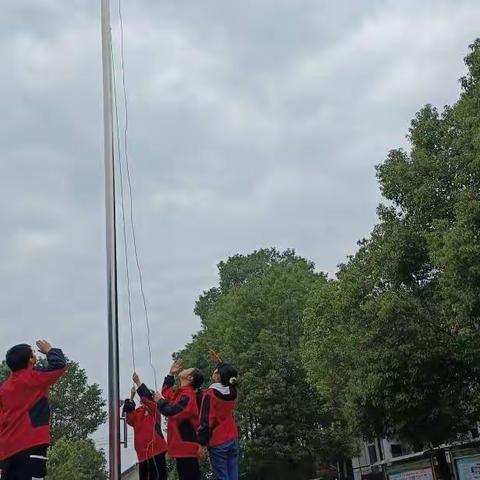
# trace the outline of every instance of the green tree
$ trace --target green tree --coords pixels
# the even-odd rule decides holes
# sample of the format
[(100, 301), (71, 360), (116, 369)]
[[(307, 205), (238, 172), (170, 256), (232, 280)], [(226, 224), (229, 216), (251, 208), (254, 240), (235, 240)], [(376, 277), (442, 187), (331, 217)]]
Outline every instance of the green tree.
[(202, 329), (180, 355), (186, 364), (198, 366), (210, 374), (213, 367), (208, 363), (207, 350), (214, 347), (225, 359), (235, 364), (241, 373), (240, 398), (237, 417), (240, 425), (244, 455), (242, 472), (250, 478), (301, 479), (313, 477), (317, 459), (330, 459), (334, 456), (331, 447), (334, 430), (331, 418), (324, 410), (318, 394), (308, 384), (301, 360), (299, 345), (302, 315), (309, 292), (315, 283), (326, 283), (324, 276), (315, 272), (313, 263), (299, 257), (292, 251), (281, 252), (271, 249), (258, 251), (246, 256), (237, 255), (219, 264), (219, 286), (203, 294), (197, 303), (196, 311), (202, 318)]
[(446, 107), (441, 114), (428, 104), (414, 118), (409, 134), (412, 151), (393, 150), (376, 170), (382, 192), (389, 204), (379, 206), (379, 222), (368, 239), (362, 241), (358, 252), (340, 267), (336, 280), (325, 285), (318, 285), (308, 302), (304, 320), (303, 356), (309, 377), (334, 411), (363, 437), (387, 436), (405, 439), (418, 448), (454, 439), (474, 425), (480, 413), (479, 393), (480, 303), (480, 109), (480, 41), (475, 41), (466, 62), (470, 72), (462, 81), (462, 98), (452, 107)]
[(61, 438), (76, 439), (84, 439), (97, 430), (106, 421), (105, 401), (102, 397), (102, 391), (97, 383), (89, 384), (85, 370), (80, 368), (78, 363), (69, 361), (67, 372), (54, 386), (51, 391), (50, 400), (52, 411), (52, 437), (54, 441)]
[(89, 439), (79, 439), (71, 440), (66, 438), (62, 438), (56, 442), (49, 452), (48, 477), (49, 480), (106, 480), (107, 476), (105, 457), (104, 452), (97, 450), (93, 441)]
[(8, 377), (10, 375), (10, 371), (5, 362), (6, 361), (2, 361), (1, 363), (0, 361), (0, 384), (4, 382)]

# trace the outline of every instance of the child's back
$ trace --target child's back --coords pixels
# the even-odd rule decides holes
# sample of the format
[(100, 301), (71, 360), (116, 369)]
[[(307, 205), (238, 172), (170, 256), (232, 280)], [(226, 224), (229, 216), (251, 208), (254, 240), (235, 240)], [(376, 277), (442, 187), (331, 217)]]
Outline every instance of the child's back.
[(12, 371), (11, 375), (0, 387), (0, 459), (4, 464), (4, 474), (27, 468), (26, 462), (39, 463), (32, 461), (46, 456), (46, 450), (50, 442), (50, 410), (48, 396), (50, 387), (66, 372), (66, 360), (61, 350), (52, 348), (46, 341), (36, 342), (41, 352), (47, 355), (47, 368), (35, 368), (36, 358), (31, 348), (27, 345), (18, 345), (9, 350), (7, 354), (7, 363)]

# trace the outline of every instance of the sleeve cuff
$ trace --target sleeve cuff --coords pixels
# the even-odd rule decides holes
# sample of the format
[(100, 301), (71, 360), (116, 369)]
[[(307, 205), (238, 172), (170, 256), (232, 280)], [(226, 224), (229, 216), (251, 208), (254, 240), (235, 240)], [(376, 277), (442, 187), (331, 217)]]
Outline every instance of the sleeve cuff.
[(67, 362), (62, 350), (57, 348), (51, 348), (46, 355), (47, 360), (49, 368), (49, 370), (53, 370), (62, 369), (66, 367)]
[(142, 383), (138, 388), (137, 391), (138, 395), (142, 398), (154, 399), (152, 394), (146, 385)]

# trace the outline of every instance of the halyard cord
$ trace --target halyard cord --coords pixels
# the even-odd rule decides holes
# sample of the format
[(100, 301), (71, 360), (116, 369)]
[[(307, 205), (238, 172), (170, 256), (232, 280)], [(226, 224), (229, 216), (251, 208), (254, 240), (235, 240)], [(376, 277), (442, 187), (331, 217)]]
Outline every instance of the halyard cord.
[[(153, 358), (151, 346), (150, 324), (146, 298), (143, 286), (143, 277), (138, 252), (136, 238), (134, 218), (133, 193), (129, 164), (128, 143), (128, 102), (125, 75), (124, 36), (124, 31), (121, 0), (118, 0), (118, 10), (120, 25), (120, 46), (122, 81), (122, 85), (125, 115), (124, 120), (124, 130), (123, 134), (124, 142), (124, 154), (126, 177), (128, 186), (130, 205), (130, 220), (135, 261), (138, 273), (141, 294), (143, 303), (147, 333), (147, 342), (150, 364), (154, 377), (155, 390), (158, 390), (156, 369), (153, 364)], [(123, 234), (128, 296), (128, 308), (131, 338), (131, 345), (133, 369), (136, 371), (135, 364), (135, 355), (133, 321), (131, 307), (131, 296), (130, 279), (128, 263), (128, 254), (126, 224), (124, 201), (123, 174), (120, 150), (120, 134), (117, 99), (116, 92), (115, 69), (112, 50), (112, 57), (114, 89), (115, 110), (117, 134), (117, 142), (121, 191), (121, 205), (123, 224)], [(152, 438), (150, 444), (153, 451), (156, 430), (155, 429), (157, 418), (155, 414), (153, 423)], [(157, 478), (160, 478), (160, 474), (155, 461), (154, 462)]]
[(117, 88), (116, 83), (116, 75), (113, 51), (111, 52), (113, 71), (113, 91), (116, 126), (116, 138), (118, 158), (120, 182), (121, 204), (123, 235), (124, 253), (127, 287), (128, 313), (130, 328), (131, 351), (133, 371), (137, 371), (136, 370), (134, 331), (132, 314), (131, 297), (131, 286), (128, 256), (128, 248), (125, 210), (123, 176), (123, 171), (121, 158), (120, 137), (120, 132), (118, 111), (117, 96), (116, 92)]
[(125, 122), (124, 131), (124, 155), (126, 170), (126, 175), (129, 192), (130, 206), (130, 219), (135, 260), (139, 278), (140, 289), (141, 293), (144, 310), (147, 333), (147, 343), (149, 354), (149, 362), (154, 375), (155, 390), (158, 390), (157, 373), (153, 361), (153, 356), (151, 346), (151, 336), (149, 316), (145, 293), (143, 283), (143, 276), (138, 253), (136, 238), (134, 218), (134, 210), (132, 186), (129, 163), (128, 140), (128, 101), (125, 74), (124, 36), (124, 31), (122, 11), (122, 1), (118, 0), (118, 9), (120, 24), (120, 50), (121, 60), (122, 86), (124, 101)]

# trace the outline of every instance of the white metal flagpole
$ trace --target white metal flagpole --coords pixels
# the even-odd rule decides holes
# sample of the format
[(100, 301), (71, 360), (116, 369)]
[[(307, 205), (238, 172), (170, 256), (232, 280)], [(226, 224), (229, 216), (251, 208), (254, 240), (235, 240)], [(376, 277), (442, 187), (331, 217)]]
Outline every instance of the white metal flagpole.
[(107, 273), (108, 307), (108, 367), (109, 387), (108, 392), (109, 414), (109, 480), (120, 480), (121, 472), (120, 433), (119, 363), (118, 323), (117, 271), (116, 252), (115, 182), (113, 125), (112, 64), (111, 54), (112, 50), (111, 41), (110, 6), (110, 0), (101, 0), (102, 40), (104, 112), (104, 140), (105, 174), (106, 231)]

